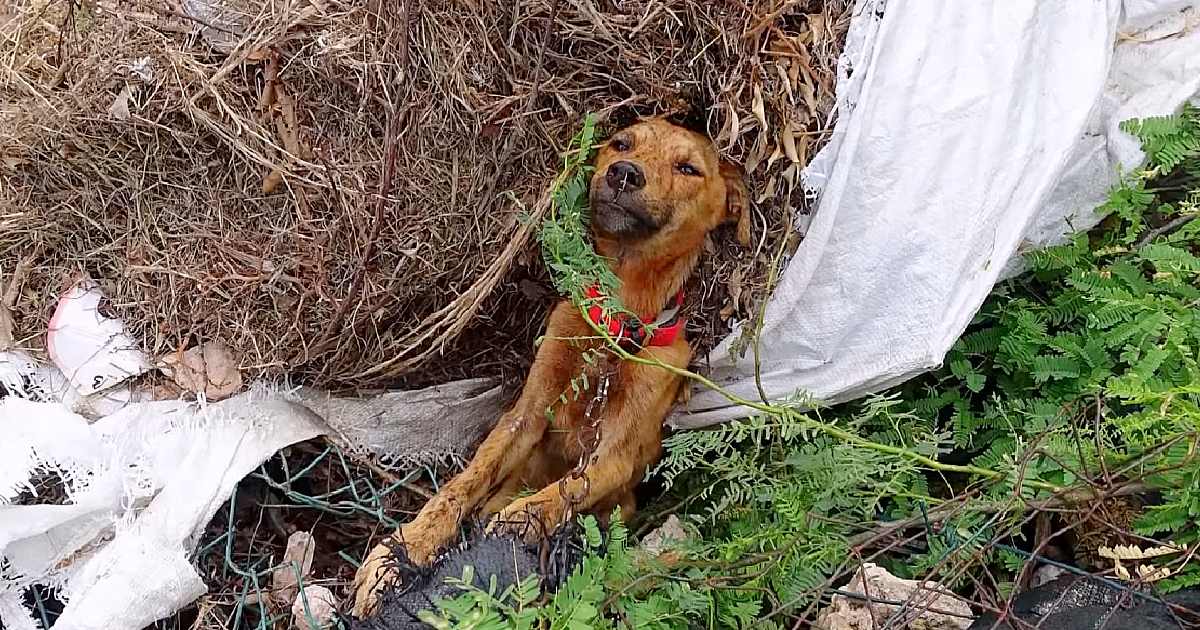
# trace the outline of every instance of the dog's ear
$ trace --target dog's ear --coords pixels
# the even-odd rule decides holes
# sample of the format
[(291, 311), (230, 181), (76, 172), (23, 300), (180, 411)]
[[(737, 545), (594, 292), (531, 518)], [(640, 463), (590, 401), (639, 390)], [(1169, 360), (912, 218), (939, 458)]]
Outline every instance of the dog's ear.
[(726, 207), (725, 222), (737, 222), (737, 239), (744, 246), (749, 246), (751, 239), (751, 217), (749, 196), (742, 167), (723, 159), (720, 163), (720, 173), (725, 182), (726, 192)]

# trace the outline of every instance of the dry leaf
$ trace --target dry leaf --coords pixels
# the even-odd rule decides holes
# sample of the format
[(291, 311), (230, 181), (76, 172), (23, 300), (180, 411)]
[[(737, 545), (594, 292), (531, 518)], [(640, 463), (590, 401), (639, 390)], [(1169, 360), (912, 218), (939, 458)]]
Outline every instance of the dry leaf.
[(736, 108), (732, 104), (728, 105), (729, 111), (728, 123), (729, 127), (728, 133), (729, 135), (726, 147), (730, 149), (735, 145), (741, 133), (740, 119)]
[(765, 112), (761, 86), (756, 83), (753, 88), (752, 106), (752, 110), (760, 126), (760, 133), (764, 135), (768, 134), (769, 128)]
[(262, 46), (255, 48), (246, 54), (245, 60), (251, 62), (261, 62), (270, 58), (272, 54), (272, 50), (270, 46)]
[(198, 394), (203, 393), (208, 400), (219, 400), (230, 396), (241, 389), (243, 382), (237, 363), (230, 348), (222, 342), (214, 341), (191, 348), (181, 353), (173, 353), (163, 358), (164, 368), (170, 372), (175, 382), (183, 389)]
[(815, 50), (820, 50), (820, 47), (825, 43), (826, 37), (826, 22), (824, 14), (814, 13), (806, 16), (808, 22), (812, 45), (813, 45)]
[(789, 195), (795, 190), (797, 181), (798, 181), (803, 167), (800, 163), (795, 163), (787, 167), (782, 174), (782, 179), (788, 183), (787, 193)]
[(1123, 580), (1127, 581), (1131, 580), (1131, 576), (1128, 570), (1124, 567), (1118, 563), (1114, 566), (1115, 571), (1114, 572), (1117, 578)]
[(294, 157), (304, 159), (306, 154), (300, 140), (299, 126), (296, 114), (294, 100), (281, 81), (276, 85), (275, 96), (281, 115), (276, 120), (277, 135), (283, 143), (286, 150)]
[(808, 109), (807, 113), (810, 115), (821, 110), (819, 108), (813, 87), (805, 82), (803, 82), (797, 87), (802, 96), (806, 106)]
[(727, 283), (727, 290), (731, 300), (734, 304), (738, 304), (743, 290), (744, 276), (744, 269), (740, 267), (734, 269)]
[(784, 153), (782, 147), (777, 144), (775, 148), (770, 157), (768, 157), (766, 164), (768, 170), (770, 169), (774, 162), (779, 159), (784, 157)]
[(1133, 546), (1100, 547), (1096, 553), (1101, 557), (1116, 560), (1143, 560), (1182, 552), (1183, 548), (1169, 544), (1146, 549)]
[(1171, 576), (1173, 572), (1169, 567), (1156, 567), (1149, 565), (1139, 565), (1137, 569), (1138, 574), (1141, 579), (1146, 582), (1153, 582), (1161, 580)]
[[(795, 73), (796, 64), (784, 62), (779, 64), (775, 64), (775, 67), (785, 88), (787, 95), (788, 101), (794, 103), (795, 99), (793, 91), (793, 80)], [(784, 66), (785, 63), (788, 67), (786, 70)], [(791, 71), (789, 74), (789, 68)]]
[(284, 178), (282, 172), (278, 169), (272, 169), (263, 180), (262, 187), (262, 192), (265, 194), (273, 194), (283, 182)]
[(272, 571), (272, 588), (279, 601), (285, 603), (293, 601), (299, 591), (300, 580), (310, 574), (315, 552), (315, 543), (313, 537), (305, 532), (296, 532), (289, 537), (282, 564)]
[(775, 176), (770, 179), (763, 191), (756, 200), (757, 204), (761, 205), (767, 200), (775, 197), (778, 185), (779, 177)]
[(792, 122), (788, 120), (782, 133), (781, 138), (782, 146), (785, 154), (793, 164), (801, 162), (796, 147), (796, 137)]
[(132, 95), (132, 86), (126, 84), (122, 90), (115, 98), (108, 108), (108, 113), (115, 118), (122, 121), (127, 121), (130, 117), (129, 101)]
[(739, 243), (743, 246), (747, 247), (751, 244), (752, 236), (751, 230), (753, 222), (745, 213), (740, 221), (737, 222), (737, 238)]
[(308, 630), (327, 630), (335, 626), (337, 615), (337, 599), (327, 587), (314, 585), (304, 587), (303, 594), (297, 596), (291, 607), (293, 627), (297, 629)]
[(671, 514), (662, 525), (642, 538), (638, 547), (652, 556), (660, 556), (671, 547), (687, 541), (692, 537), (687, 530), (683, 527), (683, 523), (675, 514)]
[(754, 145), (747, 156), (745, 163), (745, 171), (747, 175), (754, 173), (762, 162), (766, 154), (768, 143), (767, 135), (759, 131)]

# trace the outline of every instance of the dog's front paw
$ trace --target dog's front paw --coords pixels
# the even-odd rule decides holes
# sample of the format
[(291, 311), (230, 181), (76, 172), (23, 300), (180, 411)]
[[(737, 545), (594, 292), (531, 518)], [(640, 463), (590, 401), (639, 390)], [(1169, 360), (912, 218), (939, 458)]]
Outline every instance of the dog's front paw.
[(371, 615), (377, 608), (380, 596), (384, 590), (396, 582), (398, 574), (392, 558), (393, 549), (390, 544), (385, 543), (376, 546), (368, 555), (356, 573), (353, 586), (354, 590), (353, 614), (360, 619), (364, 619)]
[(491, 519), (486, 530), (490, 534), (504, 534), (519, 538), (528, 543), (535, 543), (545, 538), (554, 527), (553, 517), (547, 511), (551, 508), (547, 503), (533, 500), (532, 497), (515, 501), (508, 506)]
[[(420, 544), (420, 538), (407, 538), (403, 529), (398, 535), (386, 542), (378, 545), (370, 552), (356, 574), (354, 582), (354, 599), (353, 614), (360, 619), (364, 619), (375, 611), (381, 594), (388, 588), (396, 584), (400, 576), (397, 561), (393, 554), (400, 552), (411, 565), (428, 566), (436, 550), (429, 544)], [(405, 540), (409, 542), (399, 542)]]

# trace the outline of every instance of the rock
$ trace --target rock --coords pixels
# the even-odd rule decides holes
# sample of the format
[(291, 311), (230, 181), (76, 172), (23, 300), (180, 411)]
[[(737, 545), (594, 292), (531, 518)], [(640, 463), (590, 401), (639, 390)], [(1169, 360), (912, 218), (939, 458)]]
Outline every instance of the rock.
[[(838, 594), (833, 596), (831, 604), (819, 614), (815, 627), (821, 630), (872, 630), (883, 627), (904, 628), (914, 630), (966, 630), (974, 620), (970, 606), (937, 583), (930, 581), (922, 582), (897, 578), (879, 566), (868, 563), (840, 590), (863, 596), (859, 598)], [(874, 603), (866, 602), (868, 596)], [(897, 604), (882, 602), (902, 602)]]
[(660, 555), (670, 546), (675, 543), (686, 541), (689, 537), (680, 520), (676, 515), (672, 514), (667, 519), (664, 524), (652, 531), (643, 538), (640, 544), (641, 549), (654, 556)]
[(285, 604), (292, 601), (296, 596), (299, 589), (299, 581), (307, 577), (311, 569), (315, 552), (315, 544), (311, 535), (305, 532), (295, 532), (289, 537), (282, 564), (272, 572), (272, 588), (278, 601)]
[(1031, 586), (1035, 589), (1054, 581), (1066, 573), (1066, 570), (1054, 565), (1047, 564), (1043, 564), (1036, 569), (1032, 578)]
[(321, 586), (306, 586), (301, 593), (297, 595), (291, 608), (293, 619), (293, 627), (299, 630), (326, 630), (334, 626), (337, 616), (337, 601), (333, 594), (328, 588)]

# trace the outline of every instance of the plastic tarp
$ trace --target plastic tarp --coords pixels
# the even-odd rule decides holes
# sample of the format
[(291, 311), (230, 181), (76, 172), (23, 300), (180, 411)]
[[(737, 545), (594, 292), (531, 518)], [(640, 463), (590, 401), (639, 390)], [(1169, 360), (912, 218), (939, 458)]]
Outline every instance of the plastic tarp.
[[(199, 536), (216, 511), (226, 505), (236, 483), (283, 447), (324, 434), (403, 467), (465, 456), (494, 420), (500, 405), (500, 390), (477, 380), (362, 399), (333, 397), (315, 390), (258, 387), (228, 400), (207, 404), (178, 401), (135, 401), (97, 413), (55, 367), (41, 365), (20, 352), (0, 352), (0, 549), (0, 626), (7, 630), (32, 630), (43, 628), (26, 595), (32, 585), (51, 586), (66, 606), (54, 630), (138, 630), (186, 606), (207, 590), (189, 559)], [(14, 501), (19, 495), (36, 492), (35, 474), (41, 470), (56, 473), (67, 495), (64, 502)]]
[[(998, 280), (1014, 270), (1014, 253), (1057, 242), (1098, 222), (1095, 209), (1122, 171), (1136, 167), (1143, 158), (1136, 141), (1117, 129), (1128, 118), (1171, 113), (1200, 90), (1200, 2), (1172, 0), (993, 0), (867, 0), (858, 2), (839, 70), (838, 119), (831, 141), (805, 170), (805, 182), (820, 198), (806, 238), (786, 268), (766, 310), (759, 351), (761, 383), (769, 399), (785, 399), (799, 394), (823, 402), (839, 402), (875, 392), (937, 367)], [(751, 349), (738, 356), (732, 350), (738, 330), (712, 353), (713, 380), (746, 400), (759, 398)], [(687, 407), (669, 419), (677, 427), (701, 427), (747, 414), (716, 391), (697, 389)]]
[(20, 487), (0, 488), (0, 614), (7, 629), (18, 630), (40, 628), (33, 611), (23, 607), (23, 590), (36, 583), (56, 587), (67, 606), (53, 627), (60, 630), (138, 630), (172, 613), (205, 593), (207, 587), (190, 562), (189, 553), (202, 530), (239, 481), (273, 453), (289, 444), (316, 436), (322, 429), (318, 418), (302, 407), (281, 401), (253, 400), (254, 393), (203, 408), (176, 401), (135, 403), (91, 425), (58, 403), (35, 402), (11, 396), (0, 401), (0, 420), (7, 439), (0, 447), (0, 462), (18, 469), (2, 471), (10, 481), (31, 468), (50, 467), (65, 480), (70, 499), (66, 504), (4, 505)]

